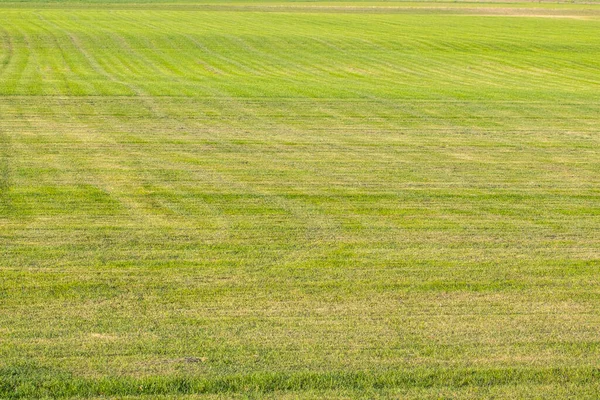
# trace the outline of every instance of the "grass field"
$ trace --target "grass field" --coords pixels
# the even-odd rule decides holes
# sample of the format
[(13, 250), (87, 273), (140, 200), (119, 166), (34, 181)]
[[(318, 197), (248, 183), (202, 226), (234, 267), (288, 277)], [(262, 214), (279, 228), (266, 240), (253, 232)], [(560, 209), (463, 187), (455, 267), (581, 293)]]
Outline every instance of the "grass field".
[(336, 2), (163, 2), (113, 2), (1, 2), (0, 16), (0, 398), (371, 398), (599, 398), (600, 390), (600, 4)]

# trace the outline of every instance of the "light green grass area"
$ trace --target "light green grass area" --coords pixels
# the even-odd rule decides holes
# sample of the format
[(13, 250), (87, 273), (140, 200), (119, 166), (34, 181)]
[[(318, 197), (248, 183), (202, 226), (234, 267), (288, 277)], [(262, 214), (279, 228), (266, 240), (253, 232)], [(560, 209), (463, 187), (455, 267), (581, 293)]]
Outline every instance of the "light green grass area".
[(0, 6), (0, 399), (21, 398), (219, 398), (599, 398), (600, 389), (600, 5), (427, 4), (347, 3), (257, 4), (128, 5), (4, 4)]

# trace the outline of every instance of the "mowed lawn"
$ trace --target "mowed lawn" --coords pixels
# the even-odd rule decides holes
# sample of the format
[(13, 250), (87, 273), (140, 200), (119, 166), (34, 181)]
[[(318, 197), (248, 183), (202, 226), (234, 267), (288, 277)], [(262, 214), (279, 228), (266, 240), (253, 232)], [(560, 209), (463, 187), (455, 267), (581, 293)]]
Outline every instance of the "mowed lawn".
[(78, 3), (47, 2), (0, 3), (0, 398), (179, 398), (184, 395), (213, 398), (477, 398), (600, 397), (600, 4), (341, 3)]

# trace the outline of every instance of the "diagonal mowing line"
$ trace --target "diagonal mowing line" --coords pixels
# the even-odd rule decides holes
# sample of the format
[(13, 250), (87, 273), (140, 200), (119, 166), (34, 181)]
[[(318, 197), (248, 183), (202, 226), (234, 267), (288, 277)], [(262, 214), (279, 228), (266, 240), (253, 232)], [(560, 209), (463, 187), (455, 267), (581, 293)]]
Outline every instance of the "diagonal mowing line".
[(10, 64), (13, 57), (13, 51), (14, 53), (12, 41), (9, 31), (0, 24), (0, 29), (3, 33), (4, 42), (3, 45), (7, 50), (6, 56), (4, 58), (0, 63), (0, 78), (3, 73)]
[(149, 95), (137, 86), (119, 79), (104, 68), (91, 53), (87, 51), (85, 47), (81, 42), (78, 37), (71, 32), (62, 28), (54, 23), (45, 18), (41, 15), (37, 14), (38, 18), (42, 21), (62, 32), (66, 35), (75, 47), (85, 58), (92, 69), (97, 73), (112, 82), (117, 83), (126, 87), (135, 94), (135, 96), (140, 98), (144, 104), (152, 113), (156, 117), (164, 117), (164, 114), (158, 108), (155, 102), (151, 101)]

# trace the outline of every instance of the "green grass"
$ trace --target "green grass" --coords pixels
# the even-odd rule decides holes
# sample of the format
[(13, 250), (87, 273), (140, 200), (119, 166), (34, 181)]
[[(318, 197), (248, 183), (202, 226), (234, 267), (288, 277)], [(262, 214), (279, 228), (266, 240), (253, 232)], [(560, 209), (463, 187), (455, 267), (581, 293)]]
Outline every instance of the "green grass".
[(506, 398), (599, 397), (600, 385), (600, 6), (589, 4), (316, 3), (58, 4), (0, 3), (0, 399), (21, 398)]

